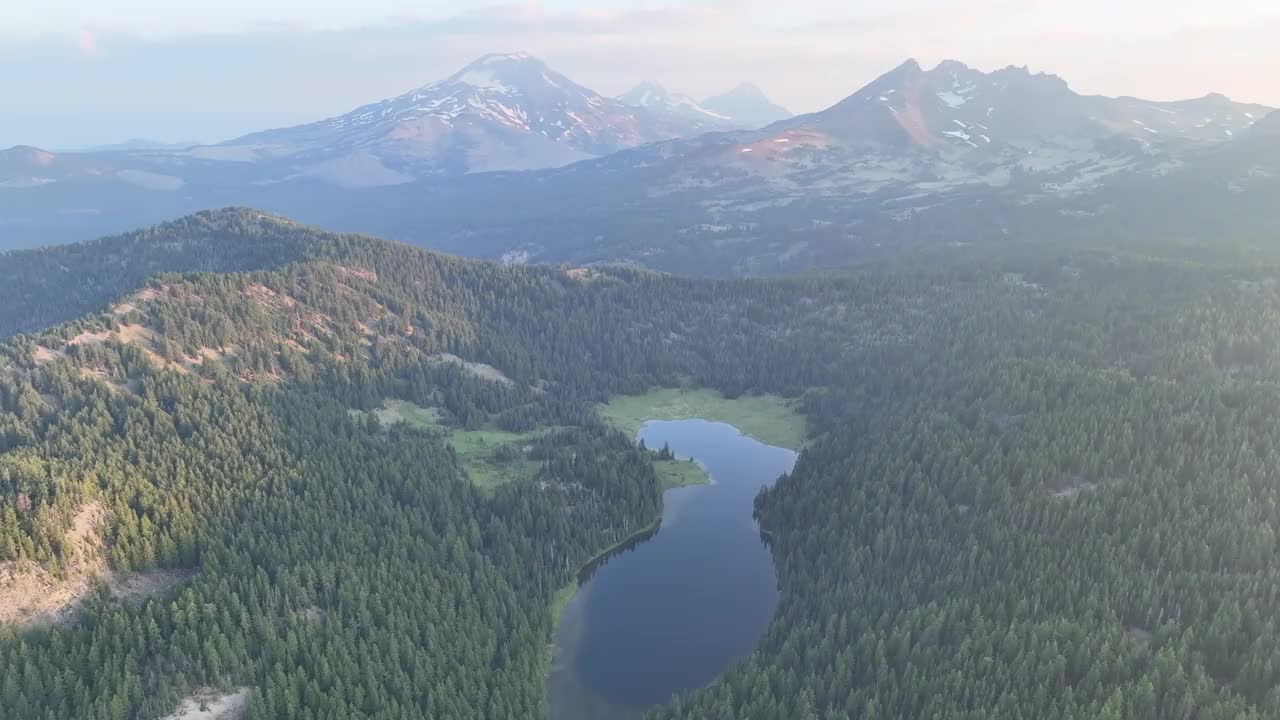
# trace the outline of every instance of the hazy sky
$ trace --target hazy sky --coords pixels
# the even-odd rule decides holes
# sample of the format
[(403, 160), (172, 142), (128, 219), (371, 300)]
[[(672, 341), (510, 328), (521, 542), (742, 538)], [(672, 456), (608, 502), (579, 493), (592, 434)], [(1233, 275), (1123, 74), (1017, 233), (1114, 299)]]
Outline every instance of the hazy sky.
[(1167, 99), (1223, 92), (1235, 98), (1280, 105), (1280, 3), (1275, 0), (966, 0), (687, 0), (549, 1), (493, 5), (444, 0), (0, 0), (0, 148), (19, 143), (62, 148), (140, 138), (215, 141), (258, 129), (325, 117), (435, 81), (484, 53), (523, 50), (539, 56), (570, 77), (605, 94), (619, 94), (640, 80), (656, 80), (677, 91), (704, 97), (750, 79), (794, 111), (816, 110), (835, 102), (910, 56), (928, 65), (949, 57), (986, 70), (1014, 64), (1063, 75), (1077, 91)]

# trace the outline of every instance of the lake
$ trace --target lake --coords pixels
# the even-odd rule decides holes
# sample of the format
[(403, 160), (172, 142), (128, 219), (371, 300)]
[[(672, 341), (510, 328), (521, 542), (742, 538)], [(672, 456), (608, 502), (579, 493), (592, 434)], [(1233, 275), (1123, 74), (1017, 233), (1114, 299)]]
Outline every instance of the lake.
[(548, 688), (551, 720), (611, 720), (638, 716), (646, 709), (664, 702), (680, 691), (707, 686), (739, 659), (751, 653), (772, 616), (777, 599), (777, 583), (772, 559), (753, 518), (753, 501), (759, 490), (793, 468), (797, 454), (790, 450), (766, 445), (743, 435), (730, 425), (699, 420), (648, 421), (638, 435), (653, 450), (667, 442), (679, 458), (695, 458), (709, 473), (713, 484), (668, 490), (664, 497), (664, 514), (658, 531), (623, 549), (586, 571), (580, 588), (564, 610), (557, 634)]

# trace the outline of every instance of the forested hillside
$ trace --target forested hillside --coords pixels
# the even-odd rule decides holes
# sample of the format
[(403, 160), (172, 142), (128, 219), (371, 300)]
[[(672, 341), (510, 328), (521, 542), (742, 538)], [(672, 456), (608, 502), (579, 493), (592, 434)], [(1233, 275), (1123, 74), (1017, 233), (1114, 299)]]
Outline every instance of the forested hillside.
[(111, 301), (141, 286), (148, 277), (161, 272), (235, 272), (274, 268), (326, 250), (309, 229), (249, 209), (203, 213), (154, 227), (82, 243), (0, 253), (0, 325), (0, 338), (41, 329), (100, 309)]
[[(248, 718), (544, 718), (550, 597), (596, 552), (651, 524), (662, 504), (650, 457), (597, 419), (592, 403), (656, 386), (690, 384), (737, 394), (770, 391), (799, 399), (813, 439), (794, 470), (756, 503), (779, 568), (782, 604), (758, 652), (711, 687), (678, 698), (652, 718), (1063, 718), (1259, 718), (1280, 716), (1280, 659), (1275, 652), (1280, 593), (1276, 540), (1280, 435), (1280, 266), (1215, 267), (1098, 253), (1032, 254), (987, 265), (765, 281), (694, 281), (629, 269), (508, 268), (447, 257), (368, 238), (327, 234), (248, 211), (220, 211), (112, 241), (38, 254), (45, 264), (0, 265), (46, 295), (2, 305), (0, 327), (21, 334), (0, 345), (0, 562), (65, 575), (77, 551), (66, 534), (85, 507), (102, 507), (101, 538), (113, 573), (182, 568), (193, 578), (170, 592), (124, 603), (102, 587), (70, 623), (0, 629), (0, 718), (160, 718), (198, 687), (248, 688)], [(536, 435), (503, 453), (520, 456), (535, 474), (486, 489), (471, 484), (449, 432), (480, 429)], [(138, 258), (134, 270), (97, 274), (96, 289), (50, 301), (65, 272)], [(371, 411), (390, 398), (432, 411), (435, 426), (385, 425)]]

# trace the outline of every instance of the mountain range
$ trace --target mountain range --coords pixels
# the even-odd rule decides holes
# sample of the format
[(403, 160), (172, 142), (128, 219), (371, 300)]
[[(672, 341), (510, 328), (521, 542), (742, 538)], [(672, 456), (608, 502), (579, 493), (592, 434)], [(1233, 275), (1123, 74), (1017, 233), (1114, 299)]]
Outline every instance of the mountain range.
[[(1081, 95), (1057, 76), (1011, 67), (985, 73), (951, 60), (928, 70), (909, 60), (824, 111), (792, 117), (750, 85), (701, 102), (648, 82), (615, 99), (584, 88), (527, 54), (485, 56), (441, 82), (313, 124), (260, 132), (213, 146), (87, 153), (54, 153), (25, 146), (0, 152), (0, 211), (8, 248), (97, 236), (213, 206), (252, 205), (331, 227), (372, 232), (454, 252), (513, 261), (630, 261), (668, 270), (747, 274), (842, 264), (916, 245), (968, 245), (994, 239), (1065, 240), (1123, 234), (1136, 223), (1207, 234), (1214, 216), (1246, 234), (1271, 232), (1280, 214), (1268, 201), (1280, 172), (1280, 121), (1270, 108), (1213, 95), (1175, 103)], [(1174, 208), (1151, 207), (1172, 194), (1183, 199)]]
[(723, 130), (758, 128), (793, 116), (786, 109), (774, 104), (754, 85), (744, 84), (725, 94), (712, 97), (700, 102), (687, 95), (670, 92), (658, 83), (646, 82), (638, 85), (617, 99), (630, 106), (645, 108), (663, 115), (683, 118), (708, 132)]

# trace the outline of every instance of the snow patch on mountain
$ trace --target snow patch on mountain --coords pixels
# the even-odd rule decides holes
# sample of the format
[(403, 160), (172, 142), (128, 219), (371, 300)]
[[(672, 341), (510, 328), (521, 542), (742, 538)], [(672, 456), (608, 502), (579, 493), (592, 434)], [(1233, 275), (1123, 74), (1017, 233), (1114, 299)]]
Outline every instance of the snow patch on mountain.
[(618, 101), (627, 105), (646, 109), (653, 112), (674, 116), (705, 126), (707, 130), (728, 129), (737, 126), (730, 117), (706, 108), (689, 96), (671, 92), (657, 83), (647, 82), (638, 85), (630, 91), (618, 97)]
[(502, 82), (493, 71), (486, 68), (479, 68), (466, 71), (457, 77), (457, 81), (464, 84), (470, 85), (476, 88), (506, 94), (514, 94), (516, 90)]
[(554, 167), (640, 145), (705, 132), (721, 117), (680, 100), (676, 106), (682, 113), (651, 112), (611, 100), (577, 84), (526, 53), (486, 55), (449, 77), (390, 99), (366, 105), (344, 115), (301, 126), (253, 134), (224, 144), (224, 152), (243, 152), (293, 163), (294, 171), (337, 182), (343, 167), (351, 169), (352, 177), (337, 183), (342, 185), (399, 184), (407, 178), (499, 170), (528, 170)]

